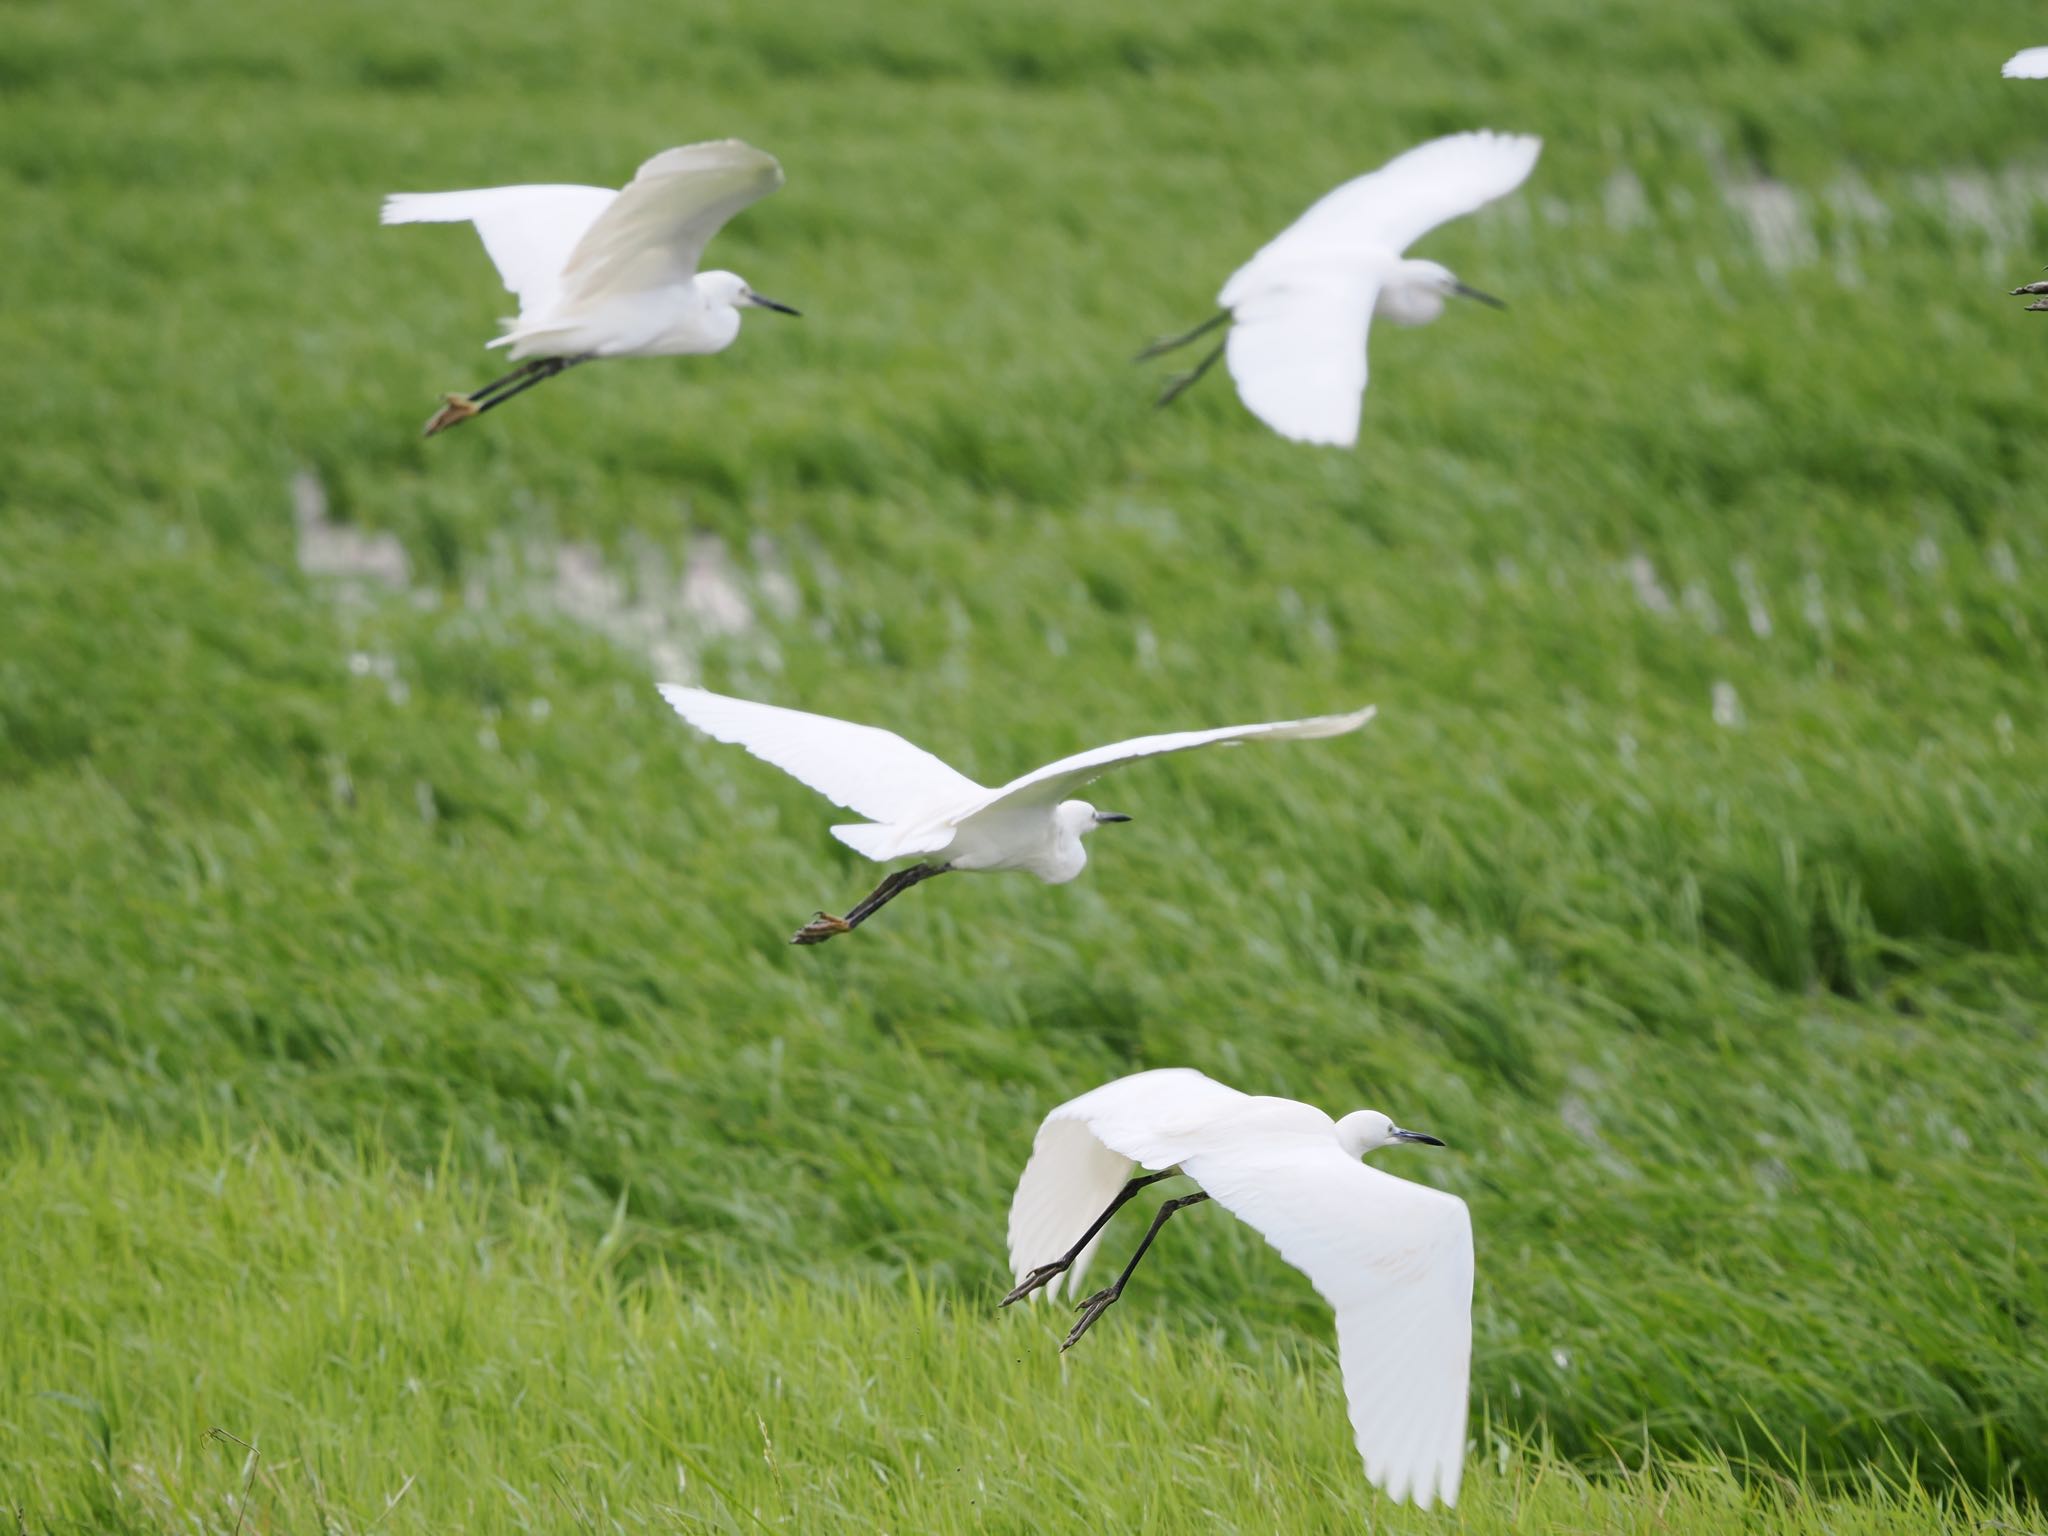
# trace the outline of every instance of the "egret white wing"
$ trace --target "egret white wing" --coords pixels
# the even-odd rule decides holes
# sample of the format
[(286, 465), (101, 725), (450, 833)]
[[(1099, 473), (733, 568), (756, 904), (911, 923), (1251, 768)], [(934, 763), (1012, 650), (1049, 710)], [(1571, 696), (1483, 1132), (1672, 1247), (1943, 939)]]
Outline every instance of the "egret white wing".
[(2030, 79), (2048, 78), (2048, 47), (2033, 47), (2017, 53), (2003, 65), (2001, 73), (2004, 78)]
[(577, 185), (527, 185), (435, 193), (400, 193), (387, 196), (380, 214), (385, 225), (427, 222), (472, 222), (507, 289), (519, 299), (522, 315), (540, 315), (553, 305), (572, 250), (620, 194), (610, 189)]
[[(1010, 1208), (1008, 1234), (1010, 1266), (1018, 1282), (1033, 1269), (1063, 1255), (1109, 1205), (1139, 1162), (1156, 1169), (1172, 1166), (1179, 1156), (1180, 1140), (1242, 1103), (1246, 1096), (1191, 1069), (1175, 1068), (1142, 1072), (1108, 1083), (1050, 1111), (1042, 1122)], [(1099, 1233), (1067, 1272), (1034, 1294), (1079, 1294), (1080, 1280), (1100, 1242)]]
[(1356, 444), (1367, 377), (1367, 336), (1379, 284), (1357, 274), (1325, 269), (1245, 289), (1236, 301), (1226, 344), (1227, 365), (1242, 402), (1261, 421), (1289, 440), (1347, 447)]
[(716, 740), (741, 746), (753, 756), (775, 765), (837, 804), (878, 822), (922, 821), (943, 816), (949, 807), (988, 792), (931, 754), (884, 729), (730, 697), (679, 684), (661, 684), (659, 693), (685, 720)]
[(1303, 1137), (1255, 1145), (1228, 1143), (1181, 1159), (1181, 1166), (1211, 1197), (1253, 1228), (1308, 1278), (1335, 1313), (1339, 1358), (1355, 1440), (1370, 1479), (1395, 1499), (1455, 1504), (1466, 1444), (1474, 1258), (1469, 1213), (1459, 1198), (1373, 1169), (1346, 1154), (1332, 1141)]
[(1359, 728), (1374, 716), (1376, 708), (1371, 705), (1351, 713), (1280, 722), (1271, 722), (1146, 736), (1084, 751), (1040, 767), (993, 791), (983, 791), (979, 799), (952, 814), (953, 824), (1000, 804), (1054, 804), (1069, 797), (1072, 792), (1119, 765), (1132, 761), (1217, 744), (1229, 744), (1260, 739), (1295, 740), (1336, 736)]
[(568, 258), (563, 287), (578, 303), (592, 303), (614, 295), (680, 284), (695, 275), (705, 247), (730, 217), (779, 188), (785, 178), (776, 157), (738, 140), (722, 140), (668, 149), (645, 162), (607, 210), (587, 231)]
[(1233, 305), (1232, 290), (1239, 282), (1290, 262), (1330, 254), (1380, 251), (1394, 256), (1437, 225), (1475, 210), (1519, 186), (1532, 171), (1542, 147), (1540, 138), (1479, 130), (1439, 138), (1406, 151), (1378, 169), (1343, 184), (1326, 194), (1247, 263), (1225, 286), (1220, 302)]

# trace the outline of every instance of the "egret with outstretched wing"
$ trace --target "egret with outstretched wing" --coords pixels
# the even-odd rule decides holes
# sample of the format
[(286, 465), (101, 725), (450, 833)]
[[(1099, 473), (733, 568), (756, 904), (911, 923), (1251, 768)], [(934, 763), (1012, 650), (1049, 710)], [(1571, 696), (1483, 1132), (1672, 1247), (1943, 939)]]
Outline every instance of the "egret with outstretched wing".
[(382, 223), (472, 222), (520, 311), (491, 346), (505, 348), (523, 366), (469, 394), (450, 394), (425, 429), (429, 436), (490, 409), (579, 363), (598, 358), (706, 354), (721, 351), (739, 335), (741, 308), (759, 307), (796, 315), (789, 306), (756, 294), (733, 272), (697, 271), (705, 246), (731, 217), (781, 186), (784, 176), (775, 157), (735, 139), (672, 148), (646, 161), (623, 191), (573, 185), (533, 185), (386, 197)]
[(1532, 172), (1542, 144), (1535, 137), (1474, 131), (1428, 142), (1329, 192), (1229, 278), (1217, 296), (1222, 312), (1181, 336), (1166, 339), (1138, 354), (1141, 361), (1185, 345), (1223, 325), (1229, 331), (1194, 369), (1171, 380), (1158, 401), (1168, 405), (1225, 356), (1242, 402), (1263, 422), (1291, 440), (1343, 446), (1355, 445), (1367, 379), (1366, 334), (1375, 315), (1408, 327), (1436, 320), (1454, 294), (1502, 308), (1501, 301), (1464, 284), (1438, 262), (1403, 258), (1404, 249), (1438, 225), (1475, 210), (1517, 188)]
[(927, 860), (893, 873), (842, 918), (820, 912), (791, 942), (811, 945), (853, 929), (896, 895), (925, 879), (951, 871), (1025, 870), (1055, 885), (1075, 878), (1087, 862), (1082, 839), (1098, 825), (1131, 820), (1126, 814), (1102, 811), (1069, 795), (1113, 768), (1142, 758), (1252, 740), (1303, 740), (1344, 734), (1365, 724), (1376, 713), (1371, 706), (1348, 714), (1146, 736), (1067, 756), (991, 790), (891, 732), (823, 716), (733, 698), (678, 684), (662, 684), (660, 694), (684, 719), (718, 741), (737, 745), (868, 820), (831, 827), (835, 837), (878, 863), (914, 856)]
[(1141, 1072), (1109, 1083), (1053, 1109), (1043, 1120), (1010, 1207), (1008, 1256), (1016, 1283), (1003, 1305), (1040, 1291), (1056, 1296), (1063, 1282), (1075, 1291), (1109, 1219), (1141, 1189), (1181, 1173), (1199, 1185), (1198, 1192), (1165, 1201), (1118, 1279), (1077, 1304), (1081, 1316), (1060, 1347), (1071, 1347), (1117, 1299), (1167, 1219), (1177, 1210), (1212, 1199), (1256, 1230), (1310, 1281), (1335, 1312), (1339, 1359), (1354, 1437), (1370, 1480), (1396, 1499), (1455, 1504), (1465, 1448), (1474, 1257), (1469, 1215), (1462, 1199), (1364, 1166), (1363, 1154), (1401, 1142), (1444, 1145), (1434, 1136), (1399, 1128), (1383, 1113), (1361, 1109), (1334, 1121), (1323, 1111), (1291, 1099), (1246, 1095), (1188, 1068)]

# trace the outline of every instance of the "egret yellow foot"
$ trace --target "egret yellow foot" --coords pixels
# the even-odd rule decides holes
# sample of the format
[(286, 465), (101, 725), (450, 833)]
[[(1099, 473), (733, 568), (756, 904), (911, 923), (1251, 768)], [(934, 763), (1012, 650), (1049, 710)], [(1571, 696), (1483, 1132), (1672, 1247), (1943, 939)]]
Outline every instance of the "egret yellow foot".
[(813, 920), (795, 933), (790, 942), (801, 945), (818, 944), (839, 934), (852, 931), (853, 925), (843, 918), (819, 911)]
[(426, 423), (422, 436), (431, 437), (480, 413), (482, 408), (467, 395), (452, 393), (444, 396), (444, 406)]

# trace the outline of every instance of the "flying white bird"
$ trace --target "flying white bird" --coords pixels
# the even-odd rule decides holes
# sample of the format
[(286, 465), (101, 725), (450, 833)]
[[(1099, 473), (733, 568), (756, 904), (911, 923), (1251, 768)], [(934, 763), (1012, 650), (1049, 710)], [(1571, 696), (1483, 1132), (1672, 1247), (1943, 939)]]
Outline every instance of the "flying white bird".
[(816, 944), (857, 926), (895, 896), (930, 877), (953, 871), (1024, 870), (1053, 885), (1075, 879), (1087, 861), (1082, 839), (1099, 825), (1132, 819), (1067, 796), (1113, 768), (1141, 758), (1257, 739), (1296, 740), (1336, 736), (1362, 727), (1376, 712), (1370, 706), (1348, 714), (1141, 737), (1067, 756), (993, 789), (980, 785), (899, 736), (883, 729), (725, 696), (679, 684), (661, 684), (661, 695), (685, 720), (718, 741), (736, 744), (869, 821), (831, 827), (836, 838), (875, 862), (943, 854), (943, 862), (922, 862), (893, 872), (842, 918), (821, 912), (791, 938), (796, 944)]
[(783, 185), (783, 172), (774, 157), (737, 139), (671, 148), (646, 161), (623, 191), (576, 185), (531, 185), (436, 193), (392, 194), (383, 202), (381, 223), (472, 222), (520, 311), (490, 347), (508, 347), (510, 358), (533, 360), (470, 394), (451, 394), (425, 429), (429, 436), (490, 409), (579, 363), (598, 358), (717, 353), (738, 337), (742, 307), (760, 307), (794, 315), (799, 311), (755, 293), (733, 272), (697, 272), (704, 248), (731, 217)]
[[(1306, 1276), (1335, 1312), (1339, 1357), (1355, 1440), (1370, 1480), (1398, 1501), (1456, 1503), (1465, 1446), (1474, 1255), (1468, 1210), (1458, 1197), (1363, 1166), (1363, 1154), (1401, 1141), (1443, 1146), (1436, 1137), (1398, 1128), (1379, 1111), (1357, 1110), (1337, 1120), (1297, 1100), (1244, 1094), (1189, 1068), (1144, 1071), (1112, 1082), (1053, 1109), (1042, 1122), (1010, 1208), (1007, 1245), (1016, 1284), (1003, 1306), (1040, 1290), (1057, 1296), (1062, 1280), (1075, 1292), (1110, 1217), (1145, 1186), (1183, 1173), (1201, 1190), (1165, 1202), (1118, 1279), (1079, 1303), (1080, 1318), (1060, 1347), (1067, 1349), (1115, 1302), (1166, 1220), (1176, 1210), (1211, 1199), (1248, 1224)], [(1135, 1166), (1162, 1171), (1132, 1178)]]
[(1245, 406), (1282, 436), (1298, 441), (1344, 446), (1355, 445), (1367, 376), (1366, 337), (1374, 315), (1408, 327), (1435, 321), (1452, 294), (1505, 308), (1501, 301), (1466, 285), (1436, 261), (1403, 259), (1404, 249), (1433, 228), (1513, 191), (1530, 175), (1541, 148), (1539, 138), (1474, 131), (1430, 141), (1329, 192), (1232, 275), (1217, 296), (1222, 312), (1184, 334), (1158, 342), (1139, 354), (1140, 361), (1172, 351), (1227, 323), (1230, 331), (1194, 369), (1171, 380), (1157, 403), (1164, 407), (1199, 380), (1227, 352), (1229, 370)]

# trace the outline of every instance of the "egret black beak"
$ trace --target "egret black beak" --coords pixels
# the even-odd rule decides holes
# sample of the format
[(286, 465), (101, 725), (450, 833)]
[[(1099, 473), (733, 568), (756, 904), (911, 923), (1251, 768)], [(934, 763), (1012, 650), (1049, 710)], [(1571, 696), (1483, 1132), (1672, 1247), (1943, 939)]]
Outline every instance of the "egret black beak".
[(1460, 282), (1455, 281), (1451, 284), (1453, 293), (1498, 309), (1505, 309), (1507, 306), (1503, 300)]
[(1117, 823), (1128, 822), (1133, 819), (1129, 814), (1097, 811), (1094, 815), (1095, 823)]
[(1425, 1133), (1395, 1128), (1389, 1134), (1393, 1140), (1441, 1147), (1447, 1145), (1441, 1139)]
[(801, 312), (793, 307), (750, 291), (747, 298), (752, 305), (801, 318)]

